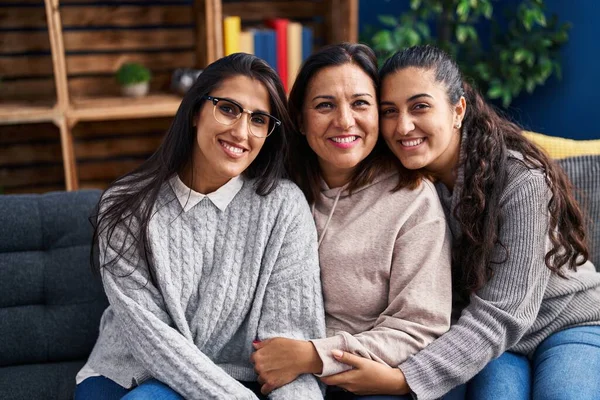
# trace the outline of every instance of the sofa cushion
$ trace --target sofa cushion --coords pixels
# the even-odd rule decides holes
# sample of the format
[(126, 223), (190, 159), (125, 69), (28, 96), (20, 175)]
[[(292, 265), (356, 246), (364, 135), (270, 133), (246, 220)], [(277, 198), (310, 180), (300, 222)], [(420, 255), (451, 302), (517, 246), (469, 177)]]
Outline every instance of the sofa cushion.
[(585, 155), (600, 155), (600, 140), (576, 140), (559, 137), (549, 136), (534, 132), (524, 131), (523, 133), (525, 137), (532, 141), (545, 150), (552, 159), (560, 159)]
[(586, 155), (588, 156), (572, 157), (558, 160), (559, 165), (563, 168), (573, 184), (575, 188), (574, 194), (588, 217), (588, 226), (590, 250), (590, 258), (599, 272), (600, 270), (600, 155)]
[(40, 195), (12, 195), (0, 196), (0, 338), (0, 367), (14, 365), (81, 360), (86, 359), (97, 338), (99, 322), (102, 313), (108, 304), (99, 278), (93, 276), (90, 266), (90, 249), (92, 230), (89, 218), (100, 196), (99, 189), (75, 192), (59, 192)]
[[(84, 364), (84, 361), (75, 361), (72, 362), (36, 364), (21, 366), (0, 367), (0, 398), (14, 400), (48, 399), (59, 400), (72, 400), (75, 387), (74, 377)], [(65, 377), (72, 377), (72, 379), (65, 379)]]

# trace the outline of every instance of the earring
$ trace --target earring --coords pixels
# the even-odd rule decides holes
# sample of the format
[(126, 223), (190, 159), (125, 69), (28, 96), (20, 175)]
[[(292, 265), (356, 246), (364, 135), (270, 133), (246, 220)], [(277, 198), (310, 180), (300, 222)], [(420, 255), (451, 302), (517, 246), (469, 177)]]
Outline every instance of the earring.
[(458, 121), (455, 125), (455, 128), (458, 129), (461, 127), (461, 123), (459, 122)]

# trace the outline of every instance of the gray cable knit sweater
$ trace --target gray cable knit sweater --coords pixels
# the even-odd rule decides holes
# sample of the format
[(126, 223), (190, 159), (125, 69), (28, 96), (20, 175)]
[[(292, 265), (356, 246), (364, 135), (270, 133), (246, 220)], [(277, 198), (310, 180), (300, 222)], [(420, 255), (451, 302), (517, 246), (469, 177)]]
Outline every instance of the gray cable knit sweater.
[[(565, 271), (569, 279), (560, 278), (546, 267), (544, 257), (549, 249), (547, 204), (550, 194), (542, 171), (526, 167), (519, 153), (512, 153), (508, 163), (508, 184), (501, 196), (501, 204), (504, 220), (499, 232), (499, 238), (508, 248), (508, 257), (504, 263), (494, 266), (493, 278), (480, 290), (471, 296), (469, 305), (464, 308), (458, 321), (444, 334), (423, 350), (399, 366), (405, 375), (413, 394), (420, 400), (439, 398), (455, 386), (466, 382), (480, 371), (492, 360), (508, 350), (523, 354), (531, 355), (542, 341), (553, 333), (569, 327), (584, 325), (600, 325), (600, 275), (589, 261), (580, 267), (577, 272)], [(450, 211), (456, 207), (465, 175), (459, 170), (456, 185), (452, 195), (442, 183), (436, 184), (454, 237), (461, 235), (460, 227)], [(499, 248), (493, 259), (504, 259), (505, 253)]]
[[(315, 227), (307, 202), (299, 189), (288, 181), (282, 181), (272, 193), (266, 196), (256, 195), (252, 180), (246, 182), (224, 211), (220, 211), (207, 197), (184, 213), (170, 185), (166, 182), (161, 190), (149, 228), (149, 240), (157, 276), (158, 288), (149, 282), (147, 267), (130, 240), (123, 241), (123, 226), (114, 232), (108, 247), (106, 233), (100, 236), (100, 262), (104, 264), (116, 255), (114, 249), (125, 243), (126, 257), (119, 261), (112, 273), (104, 269), (103, 282), (110, 304), (102, 318), (99, 338), (88, 361), (89, 368), (127, 388), (153, 377), (165, 383), (188, 399), (256, 399), (255, 395), (236, 380), (249, 381), (258, 379), (249, 360), (253, 340), (281, 336), (300, 339), (323, 337), (325, 332)], [(302, 375), (295, 381), (271, 393), (270, 399), (323, 399), (321, 387), (313, 375)]]

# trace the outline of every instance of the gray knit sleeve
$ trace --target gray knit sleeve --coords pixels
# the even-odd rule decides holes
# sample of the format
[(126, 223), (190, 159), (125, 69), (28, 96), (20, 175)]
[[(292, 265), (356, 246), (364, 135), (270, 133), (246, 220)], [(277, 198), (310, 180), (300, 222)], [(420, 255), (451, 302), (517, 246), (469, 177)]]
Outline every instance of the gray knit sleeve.
[(547, 251), (548, 229), (549, 221), (547, 207), (549, 199), (549, 191), (543, 175), (536, 171), (527, 171), (519, 182), (511, 182), (502, 200), (503, 221), (500, 227), (499, 238), (508, 251), (497, 245), (492, 259), (505, 261), (493, 266), (493, 276), (481, 290), (471, 296), (470, 303), (463, 311), (460, 318), (449, 331), (420, 352), (399, 366), (405, 375), (412, 392), (419, 400), (439, 398), (457, 385), (467, 382), (491, 361), (516, 344), (534, 323), (542, 302), (543, 295), (550, 277), (550, 270), (545, 266), (544, 257)]
[[(286, 222), (280, 225), (283, 229), (276, 229), (274, 237), (279, 236), (283, 239), (279, 245), (273, 245), (268, 249), (279, 249), (271, 278), (266, 288), (261, 317), (258, 329), (258, 338), (262, 340), (275, 337), (283, 337), (307, 340), (307, 339), (324, 337), (325, 333), (324, 311), (318, 257), (316, 230), (308, 205), (297, 189), (293, 197), (288, 200), (288, 205), (293, 205), (291, 213), (285, 218)], [(308, 373), (270, 393), (269, 398), (275, 400), (300, 399), (306, 400), (323, 399), (322, 387), (316, 378)]]
[[(100, 233), (99, 240), (101, 265), (105, 265), (111, 260), (117, 260), (103, 270), (102, 276), (105, 290), (111, 306), (114, 310), (118, 324), (133, 356), (151, 376), (163, 382), (188, 399), (256, 399), (255, 395), (220, 368), (198, 349), (191, 339), (187, 338), (169, 325), (170, 319), (159, 291), (149, 280), (147, 267), (130, 235), (125, 235), (126, 230), (125, 223), (121, 223), (108, 238), (106, 231)], [(136, 226), (130, 226), (135, 232)]]

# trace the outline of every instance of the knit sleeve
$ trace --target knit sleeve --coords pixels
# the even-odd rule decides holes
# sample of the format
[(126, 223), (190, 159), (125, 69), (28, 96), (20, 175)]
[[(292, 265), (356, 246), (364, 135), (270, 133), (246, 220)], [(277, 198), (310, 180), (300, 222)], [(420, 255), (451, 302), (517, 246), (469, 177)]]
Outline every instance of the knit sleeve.
[(109, 236), (104, 229), (99, 236), (100, 262), (104, 266), (113, 259), (109, 266), (103, 269), (102, 277), (105, 290), (123, 336), (125, 337), (131, 352), (135, 358), (151, 376), (166, 384), (188, 399), (256, 399), (255, 395), (216, 365), (205, 355), (198, 348), (192, 341), (170, 326), (170, 318), (159, 290), (150, 281), (147, 266), (137, 250), (137, 245), (126, 232), (128, 228), (136, 228), (131, 224), (120, 223)]
[(448, 330), (450, 324), (451, 306), (451, 235), (436, 195), (434, 203), (414, 208), (420, 215), (410, 216), (405, 223), (410, 226), (398, 235), (393, 251), (389, 284), (387, 308), (380, 315), (372, 329), (353, 335), (347, 332), (340, 332), (326, 339), (312, 340), (323, 363), (322, 376), (332, 375), (346, 370), (351, 367), (337, 361), (332, 357), (331, 350), (338, 349), (393, 366), (397, 366)]
[(549, 199), (549, 190), (541, 173), (531, 171), (527, 180), (511, 185), (511, 191), (506, 195), (502, 205), (503, 220), (499, 230), (499, 241), (506, 246), (506, 251), (498, 244), (491, 259), (505, 261), (493, 266), (493, 276), (483, 288), (471, 296), (470, 303), (462, 312), (461, 316), (448, 332), (436, 340), (428, 347), (399, 366), (403, 372), (413, 393), (419, 400), (439, 398), (457, 385), (467, 382), (491, 361), (516, 344), (533, 324), (540, 308), (545, 290), (550, 277), (550, 270), (545, 266), (544, 258), (547, 250), (548, 230), (549, 221), (547, 207)]
[[(318, 259), (316, 229), (306, 201), (302, 197), (294, 208), (295, 210), (285, 231), (280, 233), (283, 238), (276, 260), (271, 278), (266, 288), (262, 311), (258, 329), (258, 338), (262, 340), (277, 337), (285, 337), (303, 340), (324, 337), (325, 333), (324, 311)], [(305, 373), (286, 385), (271, 392), (269, 398), (273, 400), (300, 399), (323, 399), (322, 386), (315, 377)]]

